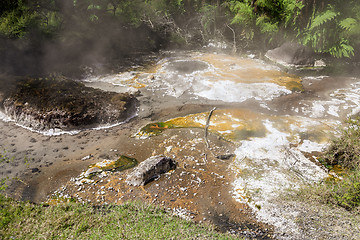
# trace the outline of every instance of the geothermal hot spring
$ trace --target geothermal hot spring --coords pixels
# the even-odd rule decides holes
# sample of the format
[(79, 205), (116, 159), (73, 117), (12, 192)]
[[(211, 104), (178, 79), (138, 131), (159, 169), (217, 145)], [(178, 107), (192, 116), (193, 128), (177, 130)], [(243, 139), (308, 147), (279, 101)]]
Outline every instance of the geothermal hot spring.
[[(132, 71), (103, 75), (90, 75), (82, 80), (86, 85), (108, 91), (141, 93), (138, 115), (149, 110), (146, 103), (154, 101), (156, 105), (152, 105), (152, 112), (160, 111), (163, 105), (175, 105), (179, 107), (189, 105), (204, 105), (203, 111), (196, 110), (183, 113), (179, 110), (175, 117), (167, 118), (163, 116), (158, 119), (148, 120), (138, 129), (133, 129), (131, 138), (140, 139), (150, 139), (168, 133), (173, 129), (204, 129), (209, 120), (208, 133), (234, 145), (233, 152), (229, 153), (230, 159), (226, 160), (226, 171), (231, 177), (230, 189), (228, 193), (235, 201), (249, 205), (257, 219), (281, 230), (290, 227), (296, 232), (296, 224), (293, 220), (296, 213), (283, 210), (281, 204), (273, 200), (287, 190), (297, 188), (303, 184), (317, 182), (329, 177), (329, 173), (317, 160), (317, 156), (327, 145), (332, 137), (338, 133), (338, 128), (347, 117), (360, 112), (360, 80), (356, 78), (344, 77), (319, 76), (315, 70), (299, 76), (282, 71), (279, 67), (250, 56), (242, 57), (216, 53), (191, 52), (175, 53), (170, 52), (155, 63), (146, 67), (134, 66)], [(176, 142), (165, 146), (168, 154), (176, 157)], [(214, 143), (210, 142), (210, 148), (216, 156)], [(209, 119), (209, 111), (216, 108)], [(204, 135), (199, 135), (199, 141), (203, 141)], [(201, 161), (206, 160), (206, 154)]]

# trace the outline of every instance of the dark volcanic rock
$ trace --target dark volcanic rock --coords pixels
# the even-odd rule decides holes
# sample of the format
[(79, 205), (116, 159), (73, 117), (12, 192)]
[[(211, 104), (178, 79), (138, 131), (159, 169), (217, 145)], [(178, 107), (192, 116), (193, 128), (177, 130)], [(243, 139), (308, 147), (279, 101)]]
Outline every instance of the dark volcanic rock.
[(117, 123), (125, 120), (136, 113), (137, 100), (133, 95), (108, 92), (87, 87), (80, 83), (72, 80), (64, 79), (26, 79), (18, 82), (14, 91), (10, 93), (3, 103), (6, 114), (18, 123), (36, 130), (44, 130), (53, 129), (72, 130), (95, 126), (102, 124), (108, 124)]
[(276, 62), (285, 66), (313, 66), (314, 64), (314, 60), (315, 54), (313, 50), (308, 47), (302, 45), (297, 43), (292, 42), (288, 42), (286, 43), (285, 43), (281, 46), (272, 50), (267, 51), (266, 55), (265, 56), (272, 61)]
[(127, 184), (130, 185), (137, 186), (144, 185), (152, 180), (157, 176), (170, 170), (175, 169), (176, 165), (175, 161), (170, 158), (169, 158), (162, 156), (153, 156), (140, 163), (128, 176), (126, 180)]

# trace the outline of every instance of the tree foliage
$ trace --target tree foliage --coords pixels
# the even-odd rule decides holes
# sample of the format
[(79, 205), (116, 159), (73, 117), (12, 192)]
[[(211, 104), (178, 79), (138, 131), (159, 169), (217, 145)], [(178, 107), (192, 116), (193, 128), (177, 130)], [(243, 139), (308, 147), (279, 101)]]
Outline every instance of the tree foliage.
[(269, 0), (229, 0), (226, 5), (229, 11), (233, 16), (231, 23), (240, 33), (240, 37), (248, 41), (255, 41), (258, 39), (264, 39), (264, 44), (274, 42), (274, 39), (279, 40), (278, 36), (280, 32), (285, 34), (285, 31), (289, 32), (293, 31), (299, 15), (303, 6), (302, 2), (295, 0), (279, 0), (275, 1)]
[[(299, 29), (299, 35), (301, 43), (310, 46), (318, 52), (322, 52), (329, 53), (337, 58), (346, 57), (348, 58), (354, 56), (354, 46), (358, 45), (354, 39), (360, 37), (360, 19), (357, 13), (350, 8), (344, 8), (340, 3), (335, 5), (328, 4), (324, 10), (317, 9), (313, 9), (313, 14), (309, 21), (307, 26), (303, 29)], [(353, 2), (354, 5), (360, 5)]]
[(7, 6), (3, 2), (1, 7), (2, 11), (0, 25), (0, 33), (10, 38), (24, 38), (27, 32), (30, 28), (35, 26), (38, 19), (37, 15), (29, 9), (29, 7), (25, 5), (23, 1), (19, 0), (18, 2), (13, 3), (9, 2)]
[[(213, 38), (224, 37), (240, 39), (243, 45), (253, 42), (255, 46), (260, 40), (266, 47), (278, 45), (287, 40), (295, 41), (311, 47), (316, 51), (322, 53), (328, 53), (336, 57), (352, 57), (360, 45), (360, 2), (356, 0), (350, 0), (345, 4), (339, 0), (331, 1), (331, 5), (325, 0), (186, 0), (33, 0), (19, 0), (15, 1), (4, 0), (0, 1), (0, 34), (8, 38), (27, 38), (31, 31), (50, 38), (61, 37), (65, 40), (64, 29), (73, 29), (72, 35), (81, 35), (89, 37), (99, 29), (105, 29), (109, 26), (115, 29), (126, 26), (137, 28), (144, 24), (157, 32), (165, 32), (169, 38), (184, 38), (184, 43), (188, 43), (188, 36), (195, 33), (201, 34), (203, 40)], [(188, 29), (193, 29), (191, 34)]]

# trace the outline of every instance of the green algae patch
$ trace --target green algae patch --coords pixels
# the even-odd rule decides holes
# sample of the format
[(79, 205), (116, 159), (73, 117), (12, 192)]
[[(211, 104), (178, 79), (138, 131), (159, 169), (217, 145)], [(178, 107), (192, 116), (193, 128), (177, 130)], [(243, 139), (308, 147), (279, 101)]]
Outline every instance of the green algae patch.
[(206, 62), (216, 68), (216, 72), (208, 72), (204, 75), (209, 79), (216, 81), (220, 79), (225, 79), (233, 82), (240, 83), (265, 83), (267, 82), (276, 84), (284, 87), (289, 90), (293, 92), (303, 92), (304, 90), (301, 78), (296, 75), (283, 72), (275, 68), (270, 68), (266, 65), (259, 61), (253, 59), (249, 59), (221, 54), (204, 54), (200, 56), (195, 58), (196, 59)]
[(79, 177), (74, 180), (79, 183), (77, 184), (82, 184), (86, 183), (87, 184), (94, 183), (93, 177), (96, 176), (100, 176), (101, 178), (102, 174), (103, 174), (107, 175), (103, 172), (108, 171), (113, 171), (111, 172), (119, 171), (123, 171), (127, 169), (135, 167), (138, 163), (139, 162), (135, 159), (122, 155), (116, 160), (112, 160), (104, 159), (103, 161), (90, 165), (87, 170), (81, 173)]
[(123, 171), (127, 169), (135, 167), (138, 163), (138, 161), (136, 159), (121, 155), (115, 163), (114, 166), (115, 168), (112, 170), (117, 171)]
[[(263, 116), (245, 109), (223, 109), (214, 111), (210, 120), (209, 131), (221, 136), (225, 139), (231, 141), (238, 141), (251, 138), (252, 137), (262, 137), (266, 135), (266, 129), (263, 124), (262, 121)], [(207, 120), (210, 112), (202, 112), (204, 113), (191, 114), (184, 117), (179, 117), (163, 122), (151, 123), (140, 129), (136, 136), (141, 138), (155, 136), (161, 134), (165, 129), (186, 128), (201, 128), (205, 129)]]
[(135, 167), (137, 164), (138, 163), (136, 159), (122, 155), (116, 160), (104, 160), (95, 164), (89, 166), (90, 169), (95, 168), (97, 168), (103, 171), (123, 171), (130, 168)]
[(142, 128), (141, 129), (139, 133), (136, 135), (141, 136), (155, 136), (161, 134), (164, 130), (169, 129), (176, 128), (176, 126), (175, 126), (169, 122), (159, 122), (157, 123), (151, 123)]

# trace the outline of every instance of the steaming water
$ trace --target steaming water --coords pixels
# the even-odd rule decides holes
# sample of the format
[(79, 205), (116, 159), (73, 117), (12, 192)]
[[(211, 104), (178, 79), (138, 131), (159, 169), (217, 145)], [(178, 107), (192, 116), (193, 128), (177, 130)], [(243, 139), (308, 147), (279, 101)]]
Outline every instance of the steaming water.
[[(360, 84), (359, 79), (351, 78), (354, 82), (348, 87), (344, 88), (335, 89), (329, 93), (327, 99), (315, 100), (303, 100), (299, 103), (303, 106), (300, 108), (293, 108), (293, 111), (301, 112), (307, 116), (314, 118), (323, 118), (328, 117), (343, 118), (351, 116), (356, 114), (360, 112)], [(316, 78), (308, 77), (305, 79), (312, 79), (316, 81), (326, 80), (327, 76), (322, 76)]]
[(4, 113), (0, 111), (0, 120), (1, 120), (5, 122), (10, 122), (11, 120), (11, 118), (9, 117)]
[[(211, 120), (210, 130), (238, 144), (235, 160), (229, 165), (235, 176), (232, 194), (237, 201), (249, 203), (260, 220), (273, 224), (281, 231), (290, 227), (296, 233), (295, 213), (283, 214), (282, 206), (274, 200), (282, 192), (289, 188), (296, 188), (305, 183), (318, 181), (328, 176), (325, 170), (316, 163), (316, 152), (322, 151), (327, 145), (331, 136), (335, 135), (337, 127), (345, 117), (360, 112), (360, 79), (348, 79), (351, 83), (337, 88), (329, 89), (318, 94), (315, 87), (312, 91), (313, 96), (300, 98), (294, 102), (281, 102), (275, 105), (274, 100), (293, 94), (304, 95), (302, 82), (310, 88), (318, 83), (326, 85), (327, 76), (308, 76), (301, 79), (297, 76), (281, 72), (279, 68), (258, 60), (231, 56), (223, 54), (214, 54), (193, 52), (164, 58), (149, 69), (98, 76), (91, 76), (83, 80), (91, 86), (105, 87), (120, 92), (136, 91), (145, 89), (159, 96), (170, 97), (192, 99), (193, 103), (197, 103), (197, 99), (218, 101), (229, 104), (229, 109), (216, 110)], [(168, 121), (186, 127), (205, 127), (208, 113), (199, 113)], [(253, 109), (246, 109), (248, 100), (256, 102), (258, 107)], [(290, 105), (286, 112), (281, 114), (284, 105)], [(0, 113), (0, 119), (7, 120), (6, 116)], [(241, 108), (233, 108), (237, 104), (241, 104)]]
[[(237, 103), (244, 103), (248, 100), (255, 100), (264, 111), (260, 111), (241, 109), (216, 110), (211, 120), (210, 130), (217, 133), (239, 145), (235, 152), (236, 158), (230, 166), (235, 176), (232, 194), (237, 201), (244, 202), (251, 206), (259, 219), (275, 226), (280, 231), (288, 231), (298, 232), (295, 221), (297, 212), (285, 213), (282, 205), (275, 200), (281, 192), (291, 189), (298, 188), (301, 184), (316, 182), (328, 177), (326, 170), (318, 164), (315, 155), (326, 147), (331, 137), (337, 133), (337, 128), (341, 123), (343, 119), (360, 111), (360, 80), (355, 78), (349, 79), (353, 82), (340, 88), (335, 88), (316, 94), (317, 89), (313, 90), (313, 96), (301, 98), (293, 103), (284, 103), (292, 105), (285, 114), (275, 115), (282, 110), (281, 102), (276, 108), (272, 108), (272, 100), (286, 95), (290, 95), (303, 90), (302, 81), (307, 83), (309, 87), (315, 83), (326, 84), (327, 76), (310, 76), (302, 78), (281, 72), (278, 68), (259, 60), (247, 59), (221, 54), (190, 53), (186, 55), (165, 58), (157, 63), (156, 71), (131, 73), (131, 75), (116, 75), (100, 77), (95, 80), (132, 88), (132, 84), (139, 85), (158, 94), (180, 98), (185, 95), (191, 97), (226, 102), (230, 104)], [(184, 127), (205, 127), (208, 113), (201, 113), (170, 120), (169, 123)]]
[(152, 68), (148, 71), (124, 73), (110, 75), (90, 77), (84, 80), (92, 83), (96, 82), (109, 83), (114, 85), (123, 87), (123, 91), (132, 91), (136, 88), (146, 88), (154, 92), (162, 92), (164, 96), (181, 97), (185, 92), (187, 94), (212, 100), (219, 100), (227, 102), (243, 102), (249, 99), (264, 100), (270, 100), (276, 97), (292, 93), (290, 88), (284, 84), (277, 84), (287, 78), (292, 78), (293, 84), (298, 87), (301, 87), (300, 80), (298, 77), (289, 75), (280, 71), (277, 67), (266, 64), (262, 61), (242, 58), (221, 54), (211, 54), (193, 53), (188, 55), (179, 57), (168, 57), (158, 62), (154, 73)]

